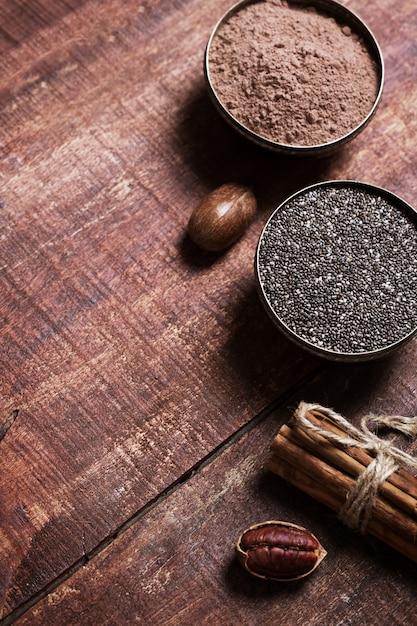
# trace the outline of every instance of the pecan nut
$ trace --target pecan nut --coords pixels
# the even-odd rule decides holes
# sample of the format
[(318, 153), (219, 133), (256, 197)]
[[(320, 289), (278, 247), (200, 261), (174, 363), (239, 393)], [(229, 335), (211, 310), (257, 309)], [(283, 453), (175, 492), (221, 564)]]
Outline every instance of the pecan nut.
[(194, 210), (189, 220), (188, 227), (188, 232), (192, 240), (203, 249), (211, 251), (221, 251), (225, 249), (241, 237), (255, 216), (257, 205), (256, 198), (250, 189), (233, 183), (227, 183), (212, 191)]
[(316, 537), (303, 527), (288, 522), (276, 521), (265, 521), (252, 526), (244, 531), (239, 538), (236, 547), (237, 554), (244, 567), (253, 575), (261, 578), (282, 581), (298, 580), (310, 574), (320, 563), (327, 554)]

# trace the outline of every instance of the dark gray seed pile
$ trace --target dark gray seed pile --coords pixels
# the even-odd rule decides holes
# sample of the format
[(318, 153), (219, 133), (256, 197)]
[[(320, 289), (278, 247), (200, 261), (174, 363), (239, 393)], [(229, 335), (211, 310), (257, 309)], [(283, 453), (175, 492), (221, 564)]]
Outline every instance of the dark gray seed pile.
[(261, 237), (258, 252), (258, 273), (261, 287), (270, 306), (280, 320), (294, 333), (314, 346), (339, 353), (361, 353), (383, 349), (409, 335), (417, 326), (417, 220), (399, 204), (393, 204), (383, 197), (362, 188), (353, 186), (342, 187), (330, 185), (308, 190), (291, 200), (272, 216)]

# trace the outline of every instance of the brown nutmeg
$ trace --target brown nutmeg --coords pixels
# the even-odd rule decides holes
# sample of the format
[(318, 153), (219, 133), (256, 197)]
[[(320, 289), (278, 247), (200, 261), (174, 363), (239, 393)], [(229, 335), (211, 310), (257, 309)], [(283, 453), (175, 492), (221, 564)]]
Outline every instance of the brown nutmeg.
[(192, 240), (203, 249), (211, 251), (220, 251), (225, 249), (241, 237), (253, 219), (256, 211), (256, 199), (250, 189), (233, 183), (229, 183), (221, 186), (206, 196), (193, 212), (188, 222), (188, 232)]
[(254, 525), (245, 530), (240, 536), (236, 546), (237, 555), (246, 570), (256, 577), (281, 581), (291, 581), (300, 579), (310, 574), (320, 563), (327, 554), (316, 537), (304, 528), (288, 522), (278, 521), (266, 521)]

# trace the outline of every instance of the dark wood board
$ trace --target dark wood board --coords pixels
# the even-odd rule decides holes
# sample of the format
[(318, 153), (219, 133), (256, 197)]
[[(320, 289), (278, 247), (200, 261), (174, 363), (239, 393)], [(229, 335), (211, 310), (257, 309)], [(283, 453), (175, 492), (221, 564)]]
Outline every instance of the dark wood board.
[[(329, 366), (293, 347), (275, 330), (262, 309), (256, 293), (252, 265), (257, 238), (272, 209), (291, 192), (311, 182), (335, 178), (359, 179), (384, 186), (417, 206), (415, 138), (416, 70), (414, 61), (417, 15), (413, 0), (347, 3), (366, 20), (379, 40), (386, 63), (386, 84), (382, 103), (374, 120), (356, 140), (333, 157), (317, 161), (284, 159), (250, 146), (224, 126), (208, 100), (203, 77), (203, 52), (212, 27), (231, 3), (186, 1), (80, 0), (0, 0), (0, 603), (0, 616), (13, 618), (61, 576), (65, 576), (139, 514), (219, 449), (227, 449), (227, 442), (263, 408)], [(259, 205), (256, 219), (243, 239), (221, 256), (200, 252), (184, 234), (190, 212), (207, 192), (230, 179), (253, 185)], [(405, 392), (413, 388), (412, 374), (391, 386), (395, 412), (412, 405)]]
[[(318, 626), (334, 624), (371, 625), (414, 624), (415, 617), (417, 565), (368, 535), (361, 535), (343, 526), (334, 513), (264, 469), (271, 443), (283, 420), (288, 419), (299, 400), (321, 402), (340, 411), (357, 425), (364, 411), (380, 414), (398, 406), (407, 416), (416, 410), (417, 380), (411, 376), (417, 352), (415, 343), (398, 358), (390, 362), (362, 367), (338, 366), (301, 390), (220, 454), (116, 540), (17, 622), (21, 625), (61, 624), (114, 625), (133, 623), (162, 625), (225, 624)], [(234, 556), (234, 545), (240, 533), (251, 524), (272, 519), (288, 521), (302, 525), (318, 536), (328, 553), (321, 565), (309, 578), (291, 583), (277, 583), (255, 579), (245, 572)], [(394, 442), (412, 453), (417, 451), (417, 441), (412, 445), (398, 435)], [(399, 390), (403, 390), (400, 401), (396, 398)]]

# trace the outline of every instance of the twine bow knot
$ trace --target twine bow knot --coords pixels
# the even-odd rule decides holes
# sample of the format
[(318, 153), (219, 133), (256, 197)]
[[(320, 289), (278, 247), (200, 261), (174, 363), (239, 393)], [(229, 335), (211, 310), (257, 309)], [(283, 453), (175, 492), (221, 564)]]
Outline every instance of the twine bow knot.
[[(365, 532), (377, 494), (382, 484), (395, 472), (403, 466), (408, 466), (417, 470), (417, 459), (384, 441), (370, 430), (367, 424), (371, 422), (397, 430), (413, 438), (417, 435), (417, 418), (384, 415), (380, 416), (368, 415), (361, 419), (361, 431), (343, 417), (331, 409), (319, 405), (301, 402), (294, 415), (295, 421), (300, 423), (307, 430), (315, 433), (323, 437), (328, 441), (340, 447), (347, 447), (351, 446), (368, 450), (375, 458), (357, 478), (347, 495), (346, 501), (339, 512), (340, 519), (350, 527)], [(342, 429), (347, 434), (343, 436), (311, 423), (306, 416), (307, 412), (317, 410)]]

